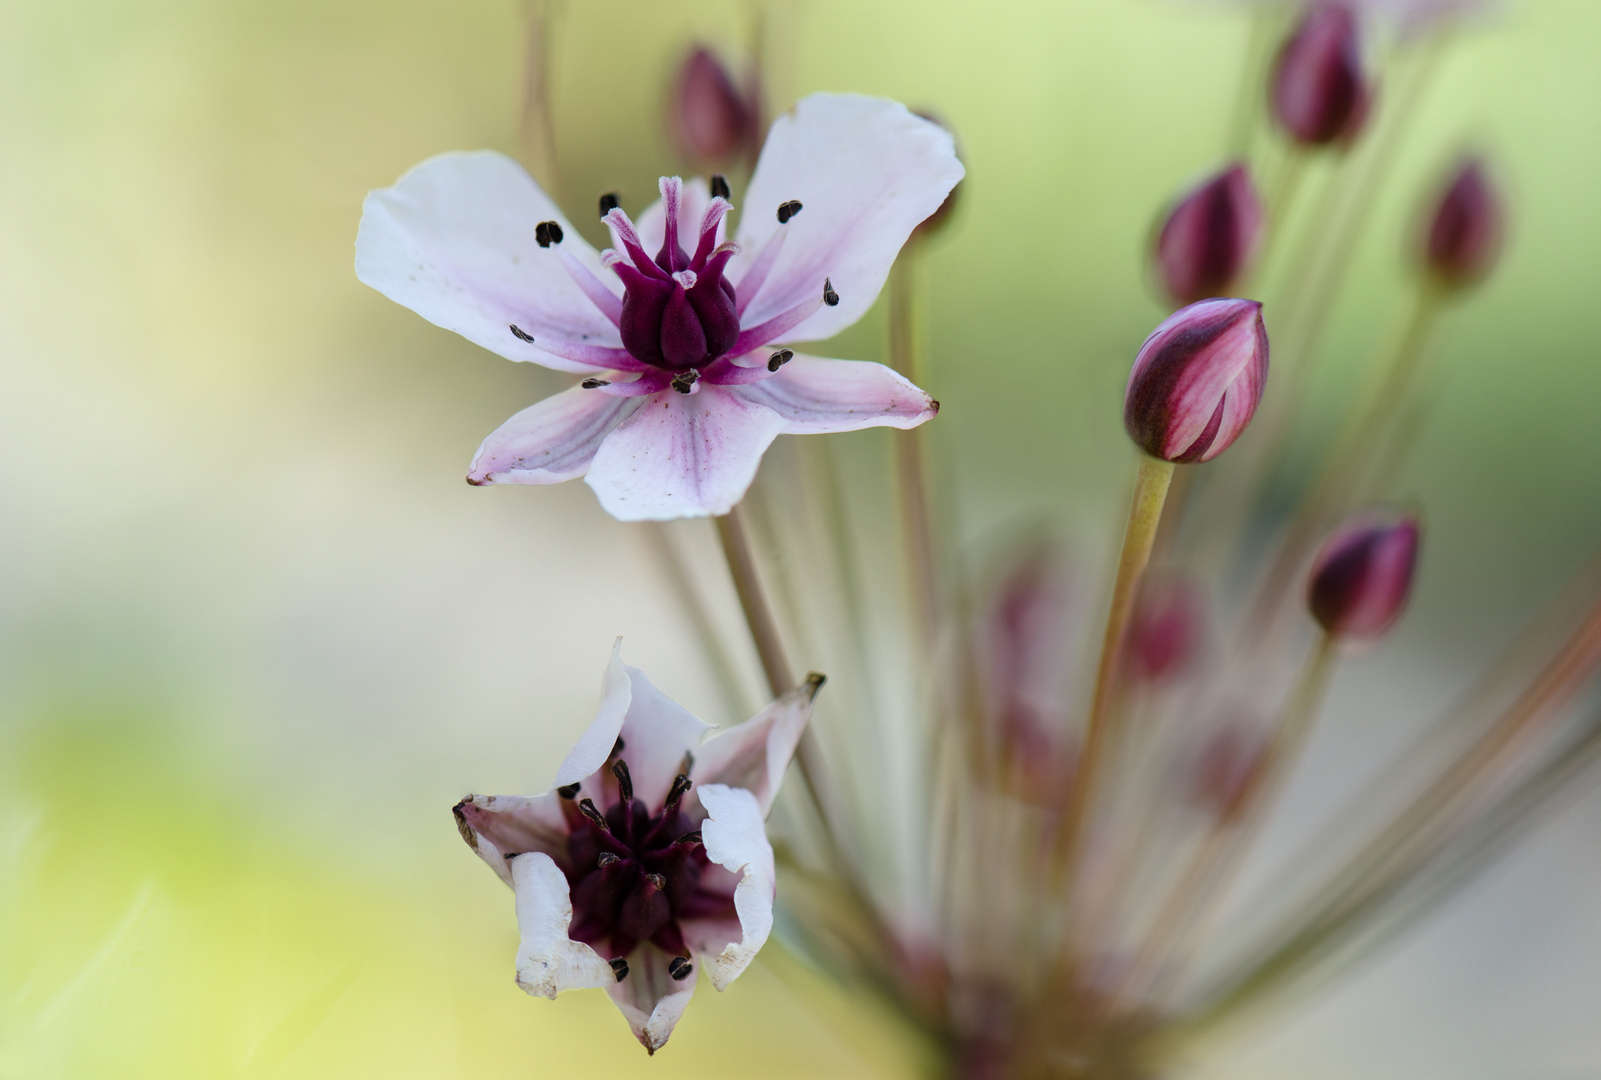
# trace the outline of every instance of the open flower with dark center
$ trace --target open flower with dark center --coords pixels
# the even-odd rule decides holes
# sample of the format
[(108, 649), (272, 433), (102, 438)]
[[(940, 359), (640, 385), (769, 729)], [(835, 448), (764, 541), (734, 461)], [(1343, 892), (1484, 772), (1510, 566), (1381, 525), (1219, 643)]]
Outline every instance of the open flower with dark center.
[(462, 838), (514, 889), (521, 942), (516, 965), (517, 984), (530, 994), (554, 998), (559, 991), (605, 986), (643, 1045), (652, 1053), (665, 1043), (689, 1001), (701, 968), (721, 991), (745, 969), (771, 931), (776, 867), (764, 823), (823, 680), (816, 674), (756, 716), (703, 742), (710, 727), (665, 696), (638, 670), (621, 663), (619, 640), (606, 672), (598, 714), (559, 769), (551, 792), (536, 796), (470, 796), (453, 808)]
[(725, 239), (731, 192), (718, 176), (706, 184), (662, 178), (661, 199), (634, 223), (609, 195), (601, 203), (615, 246), (596, 254), (518, 164), (494, 152), (443, 155), (414, 168), (396, 186), (369, 195), (357, 241), (356, 274), (385, 295), (502, 356), (584, 376), (580, 384), (518, 413), (484, 442), (468, 473), (469, 483), (552, 483), (584, 475), (607, 511), (623, 521), (726, 514), (745, 494), (766, 448), (778, 434), (839, 432), (873, 426), (914, 427), (936, 414), (937, 402), (882, 364), (810, 358), (787, 346), (833, 336), (869, 310), (911, 230), (936, 210), (964, 172), (948, 132), (890, 100), (818, 93), (775, 121), (751, 179), (735, 239)]

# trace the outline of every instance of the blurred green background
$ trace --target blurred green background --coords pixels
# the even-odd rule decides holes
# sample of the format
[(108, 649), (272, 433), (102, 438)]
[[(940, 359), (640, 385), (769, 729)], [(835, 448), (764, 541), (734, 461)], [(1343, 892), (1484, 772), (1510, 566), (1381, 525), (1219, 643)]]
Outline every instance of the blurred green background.
[[(919, 1063), (889, 1020), (774, 949), (726, 994), (703, 993), (664, 1052), (649, 1063), (601, 993), (534, 1002), (514, 988), (511, 896), (461, 845), (446, 811), (466, 791), (538, 791), (588, 715), (611, 638), (625, 634), (629, 659), (706, 718), (727, 723), (686, 630), (632, 532), (602, 515), (586, 487), (468, 489), (461, 477), (483, 434), (555, 385), (546, 374), (484, 353), (358, 285), (350, 264), (362, 196), (437, 151), (485, 146), (517, 153), (527, 17), (516, 0), (12, 0), (0, 7), (0, 1007), (0, 1077), (457, 1076), (764, 1075), (910, 1076)], [(950, 119), (971, 169), (958, 217), (929, 253), (931, 389), (945, 404), (934, 433), (969, 534), (1042, 511), (1069, 522), (1093, 553), (1112, 531), (1131, 465), (1117, 410), (1130, 356), (1163, 310), (1145, 288), (1140, 249), (1158, 206), (1219, 159), (1248, 26), (1236, 9), (1180, 0), (1045, 0), (977, 5), (954, 0), (803, 0), (771, 6), (774, 99), (831, 88), (890, 95)], [(1315, 385), (1321, 418), (1334, 417), (1403, 310), (1401, 242), (1418, 191), (1460, 146), (1486, 147), (1513, 199), (1514, 235), (1502, 273), (1445, 323), (1437, 342), (1438, 399), (1407, 481), (1428, 505), (1431, 546), (1418, 604), (1393, 650), (1341, 682), (1347, 709), (1428, 708), (1516, 629), (1601, 537), (1601, 435), (1594, 293), (1601, 274), (1601, 6), (1590, 0), (1524, 0), (1454, 42), (1361, 247)], [(1601, 982), (1594, 796), (1438, 923), (1320, 1008), (1298, 1014), (1214, 1068), (1218, 1076), (1579, 1076), (1601, 1071), (1601, 1044), (1586, 1017)], [(553, 109), (565, 204), (582, 221), (598, 192), (617, 188), (637, 208), (675, 162), (662, 129), (662, 94), (682, 47), (697, 37), (737, 51), (750, 34), (748, 4), (576, 1), (564, 6), (552, 52)], [(831, 347), (839, 356), (882, 357), (881, 310)]]

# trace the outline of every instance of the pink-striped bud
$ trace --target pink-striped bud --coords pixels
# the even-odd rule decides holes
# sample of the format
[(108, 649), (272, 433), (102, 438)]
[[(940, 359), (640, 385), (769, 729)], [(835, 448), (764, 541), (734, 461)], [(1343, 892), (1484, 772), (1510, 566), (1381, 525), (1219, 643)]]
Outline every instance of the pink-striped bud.
[(1258, 302), (1238, 299), (1212, 299), (1184, 307), (1161, 323), (1145, 342), (1135, 360), (1125, 397), (1125, 428), (1136, 444), (1149, 455), (1175, 463), (1205, 462), (1215, 458), (1231, 445), (1251, 420), (1264, 389), (1269, 360), (1268, 341)]
[(1131, 621), (1126, 644), (1126, 661), (1131, 678), (1146, 684), (1158, 684), (1181, 672), (1195, 654), (1200, 643), (1203, 618), (1200, 600), (1193, 587), (1184, 580), (1155, 578), (1146, 581)]
[(1493, 268), (1499, 255), (1503, 236), (1503, 215), (1501, 199), (1489, 180), (1482, 160), (1475, 157), (1462, 161), (1437, 201), (1424, 244), (1423, 261), (1430, 274), (1443, 285), (1452, 289), (1467, 287), (1483, 279)]
[(695, 46), (686, 56), (679, 70), (673, 92), (669, 125), (681, 152), (695, 162), (712, 166), (725, 166), (753, 153), (757, 138), (757, 109), (754, 91), (743, 94), (728, 71), (710, 49), (704, 46)]
[(1326, 540), (1315, 561), (1308, 590), (1309, 611), (1327, 633), (1343, 638), (1376, 638), (1386, 632), (1404, 610), (1413, 582), (1420, 540), (1420, 524), (1413, 513), (1392, 511), (1379, 514), (1367, 511), (1345, 522)]
[(1318, 146), (1353, 137), (1367, 116), (1369, 92), (1364, 75), (1358, 30), (1353, 13), (1344, 6), (1325, 6), (1309, 11), (1280, 50), (1271, 75), (1269, 100), (1272, 114), (1293, 140), (1302, 144)]
[(1185, 194), (1172, 209), (1162, 227), (1155, 245), (1155, 264), (1163, 289), (1173, 302), (1180, 305), (1229, 294), (1248, 268), (1256, 250), (1263, 222), (1262, 206), (1245, 166), (1237, 162)]

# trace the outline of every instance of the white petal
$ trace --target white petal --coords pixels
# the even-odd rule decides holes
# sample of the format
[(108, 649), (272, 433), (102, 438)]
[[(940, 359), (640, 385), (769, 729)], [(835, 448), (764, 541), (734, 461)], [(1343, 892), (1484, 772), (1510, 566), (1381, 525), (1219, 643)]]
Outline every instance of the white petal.
[(669, 955), (647, 942), (628, 956), (629, 974), (622, 982), (607, 986), (609, 994), (627, 1020), (637, 1039), (652, 1054), (666, 1043), (692, 997), (698, 977), (698, 967), (681, 981), (674, 981), (668, 973)]
[(800, 200), (803, 209), (785, 228), (790, 231), (778, 260), (741, 322), (749, 327), (822, 294), (826, 277), (840, 298), (838, 306), (822, 308), (783, 338), (788, 341), (826, 339), (860, 318), (874, 303), (894, 259), (916, 225), (933, 213), (964, 174), (950, 133), (892, 101), (856, 95), (813, 94), (775, 120), (740, 208), (738, 268), (729, 275), (736, 285), (777, 224), (777, 207), (788, 200)]
[(698, 785), (721, 784), (749, 791), (756, 800), (763, 817), (769, 811), (811, 712), (820, 680), (810, 681), (788, 692), (757, 715), (733, 727), (719, 731), (705, 742), (697, 752), (695, 778)]
[(559, 787), (584, 780), (603, 766), (620, 736), (625, 741), (621, 757), (628, 762), (637, 798), (656, 809), (660, 806), (686, 752), (696, 748), (710, 727), (659, 691), (642, 672), (620, 661), (621, 638), (616, 641), (603, 682), (601, 705), (596, 716), (559, 768), (554, 785)]
[(587, 945), (568, 938), (572, 909), (567, 879), (553, 861), (544, 853), (529, 853), (511, 860), (517, 917), (521, 939), (517, 956), (516, 982), (527, 993), (552, 999), (563, 990), (614, 986), (616, 977), (609, 963)]
[(878, 363), (826, 359), (797, 355), (771, 377), (758, 382), (730, 387), (729, 391), (772, 410), (785, 420), (787, 434), (810, 434), (850, 431), (873, 426), (888, 426), (905, 429), (916, 427), (937, 414), (938, 404), (928, 394), (891, 369)]
[[(744, 970), (767, 939), (772, 929), (776, 880), (773, 850), (765, 834), (763, 810), (750, 790), (709, 783), (698, 788), (702, 805), (709, 815), (701, 827), (706, 853), (713, 862), (742, 875), (733, 895), (742, 934), (739, 940), (731, 940), (707, 960), (713, 985), (722, 991)], [(684, 925), (687, 938), (697, 937), (698, 926)]]
[(762, 454), (787, 424), (777, 413), (734, 394), (735, 389), (702, 384), (696, 394), (663, 393), (651, 398), (603, 441), (586, 478), (605, 510), (620, 521), (659, 520), (726, 514), (743, 496), (755, 476)]
[(508, 327), (514, 323), (537, 339), (543, 336), (590, 345), (620, 347), (617, 329), (574, 283), (554, 250), (539, 248), (534, 234), (538, 222), (555, 219), (563, 228), (565, 250), (604, 281), (615, 283), (615, 276), (603, 268), (597, 255), (520, 166), (502, 154), (482, 151), (437, 156), (410, 170), (394, 187), (371, 192), (366, 199), (356, 245), (356, 273), (360, 280), (437, 325), (457, 333), (510, 360), (534, 362), (563, 371), (590, 372), (595, 368), (552, 355), (516, 338)]
[(514, 884), (507, 856), (530, 852), (542, 852), (562, 861), (566, 860), (568, 828), (557, 798), (553, 793), (537, 796), (471, 796), (453, 808), (459, 831), (466, 842), (508, 885)]
[(549, 484), (584, 475), (604, 438), (639, 407), (642, 398), (616, 397), (575, 386), (520, 411), (485, 439), (475, 455), (467, 475), (470, 484), (501, 483)]

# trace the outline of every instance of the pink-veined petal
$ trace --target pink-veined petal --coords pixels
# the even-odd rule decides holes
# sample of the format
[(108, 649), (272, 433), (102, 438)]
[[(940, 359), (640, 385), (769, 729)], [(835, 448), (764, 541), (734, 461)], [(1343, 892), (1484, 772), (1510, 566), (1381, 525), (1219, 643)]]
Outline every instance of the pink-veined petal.
[(611, 965), (588, 945), (571, 940), (567, 935), (573, 914), (567, 878), (547, 854), (528, 852), (511, 860), (520, 942), (516, 962), (516, 982), (527, 994), (554, 999), (559, 991), (613, 986), (616, 981)]
[(822, 684), (822, 676), (813, 676), (800, 686), (788, 692), (757, 715), (733, 727), (718, 731), (704, 742), (697, 752), (695, 778), (698, 784), (721, 784), (747, 790), (755, 797), (763, 815), (769, 811), (811, 712), (817, 691)]
[(628, 956), (629, 973), (626, 978), (607, 987), (608, 993), (628, 1022), (637, 1039), (652, 1055), (665, 1044), (691, 999), (698, 977), (698, 964), (682, 981), (674, 980), (668, 972), (669, 956), (656, 946), (645, 943)]
[(603, 270), (598, 256), (518, 164), (498, 152), (448, 153), (416, 165), (393, 187), (371, 192), (366, 199), (356, 245), (356, 273), (360, 280), (439, 326), (451, 330), (508, 359), (534, 362), (559, 370), (588, 374), (595, 366), (556, 356), (517, 338), (509, 328), (513, 323), (535, 338), (560, 339), (574, 344), (617, 347), (621, 344), (617, 329), (573, 280), (556, 251), (539, 247), (534, 232), (539, 221), (555, 220), (563, 227), (565, 252), (594, 275)]
[[(710, 727), (657, 689), (642, 672), (620, 661), (621, 638), (617, 639), (603, 681), (601, 704), (596, 716), (557, 771), (555, 787), (583, 781), (604, 766), (619, 736), (625, 741), (620, 757), (628, 762), (636, 796), (652, 809), (659, 808), (686, 752), (695, 749)], [(585, 791), (596, 798), (600, 791)]]
[(554, 793), (536, 796), (471, 796), (453, 808), (459, 831), (466, 842), (508, 885), (514, 883), (507, 857), (526, 852), (542, 852), (566, 864), (568, 828), (561, 808)]
[(964, 173), (949, 132), (890, 100), (847, 94), (815, 94), (803, 99), (773, 123), (740, 209), (738, 269), (729, 275), (737, 284), (778, 227), (777, 208), (786, 201), (799, 200), (803, 208), (787, 227), (790, 233), (764, 284), (742, 315), (742, 325), (754, 325), (821, 294), (827, 277), (840, 298), (837, 306), (822, 308), (783, 338), (788, 341), (826, 339), (859, 319), (875, 301), (892, 263), (914, 228), (938, 208)]
[(720, 515), (728, 512), (743, 496), (754, 477), (763, 452), (786, 426), (785, 419), (772, 410), (738, 395), (751, 389), (701, 385), (698, 394), (665, 393), (651, 399), (604, 440), (585, 477), (606, 511), (619, 520), (655, 520)]
[(614, 396), (575, 386), (520, 411), (487, 437), (475, 455), (468, 473), (468, 482), (477, 485), (499, 483), (549, 484), (584, 475), (604, 438), (641, 405), (642, 398)]
[(850, 431), (873, 426), (913, 428), (936, 415), (939, 405), (925, 392), (888, 367), (871, 362), (825, 359), (797, 354), (770, 378), (731, 388), (727, 391), (765, 407), (783, 418), (786, 433), (807, 434)]
[(713, 984), (720, 992), (744, 970), (767, 939), (772, 929), (776, 879), (773, 850), (765, 834), (764, 811), (751, 791), (721, 784), (703, 784), (699, 789), (701, 803), (708, 815), (701, 828), (707, 855), (714, 862), (741, 877), (733, 895), (741, 933), (737, 940), (728, 940), (712, 951), (722, 933), (716, 925), (684, 927), (692, 949), (699, 943)]

